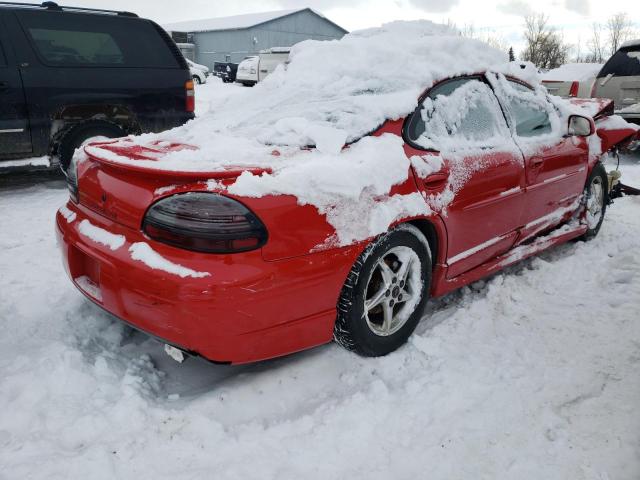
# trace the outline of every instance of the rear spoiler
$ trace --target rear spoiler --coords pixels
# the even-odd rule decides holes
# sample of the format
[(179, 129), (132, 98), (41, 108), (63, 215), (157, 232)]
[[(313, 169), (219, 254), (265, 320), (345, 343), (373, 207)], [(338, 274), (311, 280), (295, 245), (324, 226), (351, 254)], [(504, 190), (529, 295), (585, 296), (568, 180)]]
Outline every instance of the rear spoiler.
[(173, 170), (154, 165), (166, 155), (173, 152), (185, 150), (198, 150), (198, 148), (191, 145), (158, 141), (143, 145), (136, 144), (130, 140), (125, 138), (87, 144), (84, 148), (84, 152), (89, 159), (106, 167), (126, 171), (132, 174), (139, 174), (144, 176), (163, 177), (185, 180), (199, 180), (235, 178), (246, 171), (255, 175), (260, 175), (264, 173), (272, 173), (272, 169), (258, 166), (239, 166), (227, 165), (217, 170)]

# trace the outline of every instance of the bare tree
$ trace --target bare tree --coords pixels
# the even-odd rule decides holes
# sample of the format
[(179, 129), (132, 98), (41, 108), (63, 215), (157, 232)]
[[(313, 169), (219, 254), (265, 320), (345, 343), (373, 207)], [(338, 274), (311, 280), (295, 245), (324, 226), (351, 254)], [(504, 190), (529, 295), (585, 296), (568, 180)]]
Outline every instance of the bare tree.
[(450, 19), (448, 19), (446, 25), (459, 33), (459, 35), (466, 38), (475, 39), (486, 43), (492, 47), (505, 52), (508, 50), (507, 43), (505, 39), (497, 34), (493, 31), (488, 29), (476, 29), (475, 24), (473, 23), (465, 24), (461, 27), (458, 27), (457, 24)]
[(607, 20), (606, 27), (608, 36), (609, 50), (609, 54), (612, 55), (619, 49), (621, 45), (633, 36), (633, 23), (629, 18), (627, 13), (622, 12), (613, 15)]
[(602, 36), (602, 26), (598, 23), (594, 22), (592, 25), (592, 32), (591, 37), (588, 41), (587, 44), (589, 51), (588, 55), (586, 57), (586, 62), (597, 63), (603, 63), (605, 54), (605, 47), (603, 43)]
[(521, 56), (525, 60), (533, 63), (538, 67), (544, 69), (550, 69), (558, 67), (566, 62), (570, 48), (570, 46), (564, 43), (562, 36), (556, 29), (548, 24), (548, 16), (541, 14), (531, 14), (525, 16), (525, 35), (526, 47)]

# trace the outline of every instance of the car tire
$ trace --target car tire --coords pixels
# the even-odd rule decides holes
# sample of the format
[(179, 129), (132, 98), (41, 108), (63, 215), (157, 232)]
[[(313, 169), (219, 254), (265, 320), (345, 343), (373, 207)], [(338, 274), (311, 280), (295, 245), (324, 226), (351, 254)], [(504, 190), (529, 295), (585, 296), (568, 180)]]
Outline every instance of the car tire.
[(192, 78), (194, 82), (194, 83), (199, 85), (203, 83), (197, 75), (193, 75)]
[(583, 200), (582, 221), (587, 225), (588, 230), (579, 238), (584, 241), (588, 241), (596, 237), (602, 225), (605, 215), (607, 206), (609, 202), (608, 193), (608, 177), (604, 166), (599, 162), (592, 170), (587, 181), (583, 195)]
[(58, 148), (58, 156), (61, 168), (66, 171), (69, 166), (75, 150), (83, 144), (87, 140), (93, 137), (100, 136), (111, 138), (118, 138), (126, 135), (126, 132), (118, 125), (106, 121), (98, 120), (91, 120), (77, 125), (68, 130), (61, 138)]
[(335, 340), (345, 348), (363, 356), (371, 357), (382, 356), (394, 351), (406, 342), (415, 329), (423, 314), (429, 295), (432, 271), (431, 253), (427, 239), (414, 225), (402, 224), (370, 244), (359, 257), (352, 268), (342, 289), (338, 304), (334, 335)]

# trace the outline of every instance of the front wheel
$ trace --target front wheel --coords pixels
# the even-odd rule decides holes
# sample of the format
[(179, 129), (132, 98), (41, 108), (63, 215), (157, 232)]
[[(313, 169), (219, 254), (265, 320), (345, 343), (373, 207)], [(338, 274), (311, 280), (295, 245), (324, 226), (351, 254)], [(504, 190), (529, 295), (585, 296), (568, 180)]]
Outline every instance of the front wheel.
[(195, 82), (194, 83), (199, 85), (203, 83), (202, 82), (199, 76), (195, 75), (191, 77), (193, 78), (191, 79)]
[(420, 230), (409, 224), (403, 224), (394, 229), (367, 247), (355, 263), (342, 290), (338, 306), (338, 313), (333, 336), (340, 345), (361, 355), (373, 357), (385, 355), (395, 350), (405, 343), (418, 324), (426, 306), (431, 279), (431, 255), (428, 242)]
[(587, 181), (583, 195), (583, 221), (586, 225), (588, 229), (580, 239), (587, 241), (596, 237), (600, 229), (603, 222), (608, 202), (608, 177), (605, 169), (603, 165), (598, 163), (593, 169)]

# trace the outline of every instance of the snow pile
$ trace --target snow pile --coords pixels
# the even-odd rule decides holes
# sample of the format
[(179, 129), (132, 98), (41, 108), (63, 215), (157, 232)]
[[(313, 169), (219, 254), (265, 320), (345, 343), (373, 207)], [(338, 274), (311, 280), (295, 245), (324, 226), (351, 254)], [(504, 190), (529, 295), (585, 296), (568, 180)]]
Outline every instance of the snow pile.
[(604, 65), (597, 63), (569, 63), (542, 74), (540, 78), (544, 81), (557, 81), (568, 82), (579, 81), (581, 82), (590, 80), (597, 76), (597, 75)]
[[(326, 153), (336, 153), (338, 140), (355, 141), (375, 129), (387, 119), (396, 119), (408, 114), (416, 107), (419, 94), (435, 82), (451, 76), (478, 72), (507, 61), (503, 53), (477, 40), (463, 38), (447, 27), (426, 21), (394, 22), (379, 28), (355, 32), (338, 41), (305, 41), (293, 46), (287, 67), (281, 66), (263, 82), (241, 96), (234, 95), (216, 105), (216, 109), (185, 126), (160, 135), (142, 135), (136, 140), (143, 144), (162, 137), (199, 146), (198, 155), (190, 158), (175, 153), (161, 162), (160, 168), (198, 168), (197, 162), (207, 164), (199, 169), (213, 169), (221, 163), (241, 160), (256, 152), (244, 152), (245, 148), (237, 148), (231, 158), (222, 145), (226, 137), (240, 137), (246, 142), (260, 145), (301, 146), (316, 145)], [(268, 161), (268, 157), (253, 155), (254, 161)], [(171, 164), (171, 157), (180, 158), (180, 165)]]

